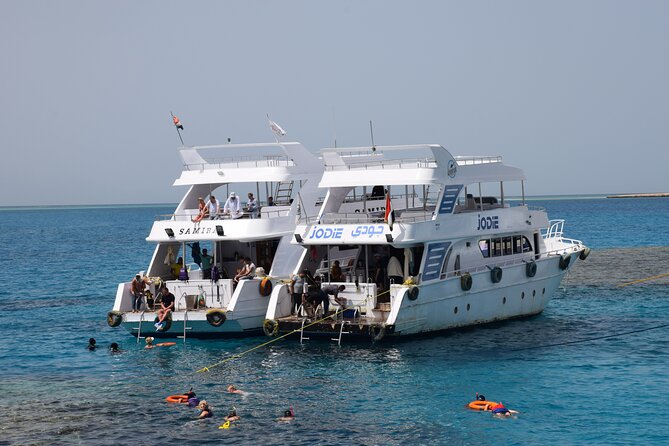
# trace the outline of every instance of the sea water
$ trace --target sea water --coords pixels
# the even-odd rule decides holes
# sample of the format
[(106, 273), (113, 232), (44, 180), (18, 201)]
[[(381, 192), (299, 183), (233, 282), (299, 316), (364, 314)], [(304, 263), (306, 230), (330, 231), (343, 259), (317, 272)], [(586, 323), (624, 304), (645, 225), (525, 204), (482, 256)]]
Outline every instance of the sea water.
[[(113, 305), (117, 284), (146, 268), (154, 247), (144, 240), (156, 215), (172, 212), (173, 206), (87, 207), (0, 210), (0, 270), (3, 278), (0, 293), (0, 444), (237, 444), (290, 445), (297, 444), (432, 445), (507, 444), (666, 444), (669, 430), (664, 397), (669, 386), (669, 297), (666, 277), (619, 288), (620, 283), (669, 272), (667, 249), (669, 245), (669, 199), (599, 199), (534, 200), (531, 205), (546, 207), (551, 218), (566, 218), (565, 236), (582, 240), (594, 249), (590, 259), (578, 264), (540, 316), (420, 338), (380, 344), (316, 341), (281, 340), (199, 374), (195, 371), (268, 341), (263, 337), (229, 340), (189, 340), (184, 344), (147, 350), (123, 329), (108, 327), (104, 318)], [(166, 396), (191, 389), (213, 406), (214, 418), (196, 421), (197, 410), (164, 402)], [(478, 392), (521, 412), (515, 419), (501, 419), (465, 408)], [(217, 429), (233, 405), (242, 419), (230, 429)], [(291, 405), (297, 417), (291, 424), (274, 421)], [(230, 382), (251, 394), (244, 396), (228, 394), (225, 389)], [(89, 336), (97, 339), (99, 347), (95, 352), (85, 349)], [(118, 342), (123, 352), (112, 356), (107, 350), (111, 342)], [(629, 261), (632, 257), (651, 260), (644, 263)], [(589, 261), (599, 268), (586, 269)]]

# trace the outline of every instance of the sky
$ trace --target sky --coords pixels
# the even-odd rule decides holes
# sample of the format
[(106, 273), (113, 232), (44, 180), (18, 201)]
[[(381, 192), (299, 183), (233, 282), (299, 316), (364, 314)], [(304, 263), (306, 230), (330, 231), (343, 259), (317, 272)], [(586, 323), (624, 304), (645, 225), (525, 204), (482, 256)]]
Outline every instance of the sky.
[(273, 141), (266, 114), (287, 130), (287, 139), (299, 141), (313, 151), (333, 146), (335, 134), (338, 146), (370, 145), (369, 120), (373, 120), (375, 145), (440, 143), (455, 155), (501, 155), (506, 163), (526, 170), (526, 194), (539, 195), (669, 192), (669, 1), (493, 1), (146, 1), (60, 1), (0, 0), (0, 206), (95, 204), (177, 203), (186, 189), (171, 186), (181, 172), (180, 143), (170, 117), (171, 111), (181, 118), (185, 143), (191, 145)]

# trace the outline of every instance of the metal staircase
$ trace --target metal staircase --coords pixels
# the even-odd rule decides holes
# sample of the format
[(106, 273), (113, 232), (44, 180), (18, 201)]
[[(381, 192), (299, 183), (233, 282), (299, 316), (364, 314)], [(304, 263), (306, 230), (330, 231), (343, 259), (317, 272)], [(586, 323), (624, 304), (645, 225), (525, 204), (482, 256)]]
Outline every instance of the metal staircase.
[(287, 181), (283, 182), (279, 182), (276, 187), (274, 194), (274, 203), (278, 205), (289, 205), (291, 197), (292, 197), (293, 181)]

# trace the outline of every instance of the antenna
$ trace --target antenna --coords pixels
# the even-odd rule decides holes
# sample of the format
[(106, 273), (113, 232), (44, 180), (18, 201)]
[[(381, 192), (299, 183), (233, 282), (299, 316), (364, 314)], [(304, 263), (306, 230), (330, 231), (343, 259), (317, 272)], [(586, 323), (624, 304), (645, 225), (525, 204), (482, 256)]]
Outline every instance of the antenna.
[(372, 146), (372, 151), (375, 152), (376, 150), (376, 148), (374, 142), (373, 131), (373, 127), (372, 120), (370, 120), (370, 130)]
[(335, 114), (335, 110), (333, 106), (332, 111), (332, 120), (333, 130), (334, 144), (334, 148), (337, 148), (337, 144), (336, 127)]

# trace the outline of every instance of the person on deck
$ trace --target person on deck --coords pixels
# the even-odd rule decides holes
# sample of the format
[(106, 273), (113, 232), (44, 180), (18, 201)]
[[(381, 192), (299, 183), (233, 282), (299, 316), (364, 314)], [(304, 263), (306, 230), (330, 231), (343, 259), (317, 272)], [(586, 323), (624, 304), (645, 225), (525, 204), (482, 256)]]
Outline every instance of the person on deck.
[(183, 258), (181, 257), (180, 256), (176, 262), (170, 265), (170, 269), (172, 274), (172, 279), (174, 279), (175, 280), (179, 278), (179, 274), (182, 267), (183, 269)]
[(340, 265), (340, 261), (339, 260), (335, 260), (332, 267), (331, 266), (330, 277), (330, 281), (335, 282), (343, 282), (345, 279)]
[(269, 196), (267, 202), (267, 206), (275, 206), (275, 204), (272, 196)]
[(249, 214), (251, 219), (257, 219), (259, 216), (259, 208), (257, 200), (254, 197), (253, 193), (249, 192), (248, 195), (247, 210)]
[(399, 259), (395, 256), (391, 256), (388, 262), (387, 271), (389, 282), (391, 281), (395, 284), (399, 284), (403, 283), (404, 279), (404, 275), (401, 264), (400, 265)]
[(223, 211), (223, 215), (229, 216), (230, 218), (235, 219), (239, 218), (243, 216), (243, 212), (241, 210), (241, 204), (239, 199), (236, 195), (235, 192), (231, 192), (229, 196), (224, 205)]
[(132, 300), (132, 312), (134, 313), (140, 310), (142, 305), (145, 292), (146, 285), (151, 283), (150, 279), (147, 277), (142, 278), (141, 274), (137, 274), (131, 283), (130, 291), (133, 297)]
[(161, 291), (162, 297), (161, 303), (161, 308), (158, 312), (158, 321), (155, 325), (158, 331), (162, 331), (163, 323), (165, 319), (169, 316), (172, 311), (174, 311), (175, 301), (175, 296), (168, 290), (167, 286), (163, 286)]
[(220, 213), (220, 204), (213, 195), (210, 195), (210, 199), (209, 200), (206, 204), (209, 220), (213, 220), (218, 218)]
[(247, 279), (251, 279), (253, 278), (256, 267), (249, 257), (244, 257), (244, 266), (241, 271), (237, 274), (233, 280), (236, 284), (241, 280)]
[(306, 282), (305, 275), (305, 271), (301, 271), (292, 277), (291, 282), (289, 286), (289, 290), (291, 294), (291, 315), (294, 315), (301, 304), (303, 295), (305, 292), (304, 286)]
[(345, 286), (343, 285), (338, 286), (330, 284), (328, 285), (324, 285), (321, 287), (323, 303), (325, 315), (327, 315), (329, 307), (329, 295), (333, 296), (336, 303), (343, 309), (346, 305), (346, 298), (340, 297), (338, 296), (339, 292), (345, 291)]
[(197, 216), (192, 219), (192, 222), (196, 223), (201, 221), (201, 220), (209, 215), (209, 211), (203, 198), (199, 196), (198, 201), (198, 212)]
[(203, 279), (211, 279), (211, 270), (213, 259), (213, 257), (209, 255), (206, 248), (202, 250), (201, 259), (202, 264), (201, 266), (203, 273)]

